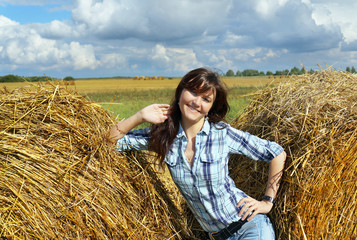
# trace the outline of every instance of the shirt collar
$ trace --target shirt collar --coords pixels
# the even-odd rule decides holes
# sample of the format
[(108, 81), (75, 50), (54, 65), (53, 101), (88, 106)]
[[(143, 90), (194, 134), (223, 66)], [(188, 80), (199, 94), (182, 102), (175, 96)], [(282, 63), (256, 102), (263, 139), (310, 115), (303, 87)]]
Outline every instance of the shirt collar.
[[(206, 134), (207, 135), (209, 134), (211, 127), (210, 123), (208, 122), (208, 118), (205, 118), (204, 124), (200, 132), (198, 133), (202, 132)], [(178, 135), (177, 133), (177, 138), (186, 137), (183, 129), (181, 124), (180, 122), (179, 128)]]

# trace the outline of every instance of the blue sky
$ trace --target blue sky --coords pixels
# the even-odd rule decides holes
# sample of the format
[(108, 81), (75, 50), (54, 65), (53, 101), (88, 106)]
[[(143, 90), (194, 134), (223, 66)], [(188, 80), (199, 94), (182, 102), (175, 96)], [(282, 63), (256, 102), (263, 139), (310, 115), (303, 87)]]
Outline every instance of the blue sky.
[(348, 66), (357, 66), (357, 19), (355, 15), (357, 1), (353, 0), (225, 0), (56, 0), (0, 0), (0, 75), (14, 74), (27, 76), (42, 75), (57, 77), (73, 76), (78, 77), (102, 77), (148, 75), (181, 76), (191, 69), (202, 66), (214, 68), (224, 73), (229, 69), (235, 70), (256, 69), (260, 71), (290, 69), (295, 66), (310, 69), (329, 66), (344, 70)]
[(21, 24), (28, 24), (36, 22), (39, 23), (46, 23), (50, 22), (54, 20), (58, 20), (62, 21), (71, 19), (71, 11), (66, 9), (61, 9), (60, 6), (51, 4), (45, 5), (15, 5), (7, 4), (0, 7), (0, 14)]

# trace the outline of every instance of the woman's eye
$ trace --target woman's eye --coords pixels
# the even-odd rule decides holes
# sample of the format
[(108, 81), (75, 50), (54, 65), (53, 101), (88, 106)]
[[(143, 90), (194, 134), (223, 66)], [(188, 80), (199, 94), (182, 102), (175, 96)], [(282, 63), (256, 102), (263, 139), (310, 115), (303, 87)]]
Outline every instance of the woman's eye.
[(197, 96), (197, 93), (195, 91), (191, 90), (190, 93), (195, 96)]
[(212, 101), (208, 98), (204, 97), (203, 99), (204, 101), (209, 103), (210, 102)]

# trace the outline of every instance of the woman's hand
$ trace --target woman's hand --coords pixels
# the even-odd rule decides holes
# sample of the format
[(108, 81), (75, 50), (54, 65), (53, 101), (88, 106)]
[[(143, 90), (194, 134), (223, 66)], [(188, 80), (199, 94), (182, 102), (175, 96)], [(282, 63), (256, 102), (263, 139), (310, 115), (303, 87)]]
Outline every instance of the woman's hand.
[(126, 133), (140, 124), (144, 122), (148, 122), (154, 124), (163, 123), (168, 117), (170, 105), (166, 104), (152, 104), (142, 109), (127, 119), (125, 119), (113, 126), (107, 134), (106, 137), (108, 141), (115, 144), (117, 140), (123, 137)]
[(270, 202), (266, 200), (259, 201), (253, 198), (249, 197), (245, 198), (243, 198), (238, 202), (237, 206), (239, 209), (242, 205), (242, 207), (238, 215), (240, 216), (242, 220), (248, 219), (246, 220), (249, 221), (255, 216), (260, 213), (266, 214), (269, 213), (273, 206), (273, 203)]
[(143, 122), (147, 122), (153, 124), (158, 124), (164, 122), (168, 117), (169, 113), (170, 105), (166, 104), (153, 104), (146, 107), (139, 111), (139, 113), (141, 117)]

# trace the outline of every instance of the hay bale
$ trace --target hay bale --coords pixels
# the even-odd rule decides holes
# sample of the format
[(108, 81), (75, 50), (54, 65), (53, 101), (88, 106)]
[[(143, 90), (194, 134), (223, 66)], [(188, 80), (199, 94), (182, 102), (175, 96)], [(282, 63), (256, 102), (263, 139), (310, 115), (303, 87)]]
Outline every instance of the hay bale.
[[(357, 206), (356, 202), (357, 184), (357, 79), (351, 74), (328, 69), (309, 75), (292, 77), (276, 87), (263, 90), (254, 100), (241, 116), (231, 124), (238, 128), (279, 143), (285, 148), (288, 156), (281, 186), (276, 203), (271, 215), (279, 232), (280, 239), (357, 239)], [(235, 156), (232, 163), (232, 175), (238, 186), (254, 197), (259, 198), (264, 193), (267, 176), (267, 166), (263, 163), (253, 163), (243, 157)]]
[(104, 138), (109, 126), (114, 123), (114, 118), (98, 105), (87, 101), (81, 96), (59, 86), (39, 86), (11, 91), (4, 89), (0, 91), (0, 238), (17, 239), (182, 239), (191, 234), (172, 198), (177, 192), (172, 189), (167, 189), (157, 177), (155, 169), (146, 161), (146, 157), (139, 156), (132, 153), (118, 153), (114, 148), (107, 145)]

